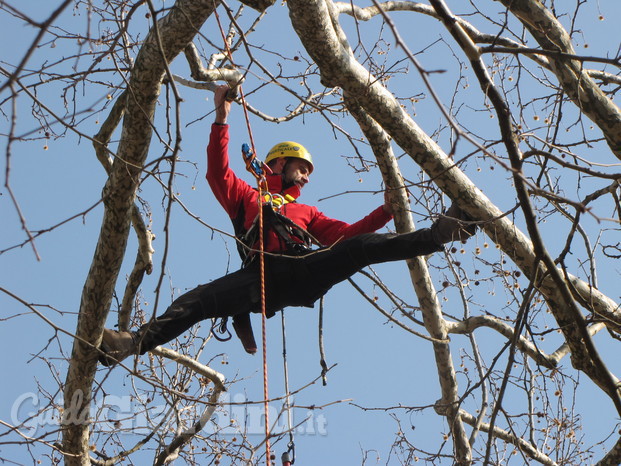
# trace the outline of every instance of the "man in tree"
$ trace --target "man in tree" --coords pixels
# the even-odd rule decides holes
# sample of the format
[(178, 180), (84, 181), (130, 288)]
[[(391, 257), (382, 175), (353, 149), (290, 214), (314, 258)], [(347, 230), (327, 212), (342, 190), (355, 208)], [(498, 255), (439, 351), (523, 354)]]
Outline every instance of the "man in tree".
[[(292, 142), (282, 142), (269, 151), (265, 162), (272, 174), (265, 176), (269, 193), (263, 201), (266, 313), (269, 318), (286, 306), (311, 306), (334, 285), (346, 279), (364, 267), (377, 263), (407, 259), (440, 251), (445, 243), (455, 240), (465, 240), (474, 234), (475, 226), (465, 224), (466, 215), (454, 205), (430, 227), (401, 235), (373, 233), (393, 219), (389, 200), (353, 225), (327, 217), (315, 207), (296, 202), (314, 169), (312, 157), (302, 145)], [(261, 281), (257, 247), (258, 230), (259, 192), (235, 175), (229, 166), (228, 147), (229, 138), (227, 120), (232, 104), (227, 98), (228, 86), (219, 86), (214, 97), (216, 113), (207, 150), (208, 164), (207, 179), (213, 192), (232, 220), (244, 263), (243, 268), (205, 285), (201, 285), (176, 299), (164, 314), (152, 320), (134, 332), (121, 332), (105, 329), (101, 346), (100, 362), (108, 367), (132, 354), (142, 354), (177, 337), (201, 320), (233, 317), (233, 327), (248, 353), (254, 354), (257, 350), (250, 323), (250, 312), (261, 312)], [(328, 246), (312, 250), (311, 242)]]

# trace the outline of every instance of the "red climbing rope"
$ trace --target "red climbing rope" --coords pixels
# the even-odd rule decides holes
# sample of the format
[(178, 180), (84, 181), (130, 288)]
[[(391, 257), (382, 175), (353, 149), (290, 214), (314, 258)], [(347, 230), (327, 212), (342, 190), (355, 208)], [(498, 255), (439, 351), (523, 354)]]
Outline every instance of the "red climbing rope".
[[(263, 221), (263, 202), (264, 196), (267, 191), (267, 182), (264, 175), (253, 167), (256, 151), (245, 98), (240, 82), (236, 84), (243, 109), (250, 141), (251, 148), (250, 161), (243, 153), (247, 169), (254, 175), (257, 180), (258, 196), (259, 248), (260, 272), (261, 305), (262, 327), (263, 374), (263, 385), (265, 428), (266, 464), (271, 465), (270, 431), (269, 414), (268, 368), (267, 359), (266, 305), (265, 276), (264, 234)], [(233, 59), (231, 51), (223, 30), (216, 10), (215, 15), (230, 62), (233, 64)]]

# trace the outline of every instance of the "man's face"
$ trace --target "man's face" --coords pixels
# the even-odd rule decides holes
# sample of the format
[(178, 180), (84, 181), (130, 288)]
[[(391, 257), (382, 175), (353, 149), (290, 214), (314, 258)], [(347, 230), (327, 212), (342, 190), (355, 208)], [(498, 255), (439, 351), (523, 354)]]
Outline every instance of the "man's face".
[(284, 179), (286, 184), (297, 185), (301, 189), (309, 182), (309, 178), (311, 171), (310, 163), (302, 159), (292, 158), (289, 159), (284, 168)]

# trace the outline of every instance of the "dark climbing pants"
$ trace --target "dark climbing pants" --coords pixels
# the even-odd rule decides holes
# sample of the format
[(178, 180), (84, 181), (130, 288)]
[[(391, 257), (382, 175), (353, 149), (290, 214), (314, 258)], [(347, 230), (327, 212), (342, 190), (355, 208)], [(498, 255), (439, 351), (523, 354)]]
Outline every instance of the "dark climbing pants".
[[(303, 256), (265, 255), (266, 315), (272, 317), (277, 311), (289, 306), (303, 306), (310, 307), (334, 285), (348, 278), (364, 267), (373, 264), (406, 259), (439, 251), (443, 248), (434, 242), (429, 229), (423, 229), (402, 235), (373, 233), (362, 234), (340, 242), (331, 247), (314, 251)], [(251, 312), (261, 312), (259, 261), (256, 260), (247, 267), (189, 291), (175, 300), (165, 313), (141, 327), (137, 333), (141, 354), (175, 338), (200, 321), (211, 318), (228, 317)]]

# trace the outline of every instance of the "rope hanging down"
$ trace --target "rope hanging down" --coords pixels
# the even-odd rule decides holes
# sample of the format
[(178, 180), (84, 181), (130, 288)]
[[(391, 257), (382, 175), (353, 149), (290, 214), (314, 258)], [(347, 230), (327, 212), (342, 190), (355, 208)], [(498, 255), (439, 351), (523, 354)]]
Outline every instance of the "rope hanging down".
[[(267, 204), (269, 209), (268, 212), (272, 212), (274, 206), (288, 201), (282, 198), (279, 204), (267, 189), (265, 174), (266, 169), (261, 161), (257, 160), (253, 150), (246, 144), (242, 144), (242, 155), (246, 165), (246, 169), (257, 179), (259, 186), (259, 212), (258, 216), (259, 222), (259, 231), (260, 259), (264, 258), (263, 249), (264, 245), (263, 236), (263, 205)], [(293, 432), (293, 423), (291, 411), (290, 391), (289, 387), (286, 336), (286, 325), (284, 312), (281, 312), (282, 326), (283, 356), (285, 391), (285, 404), (284, 408), (287, 412), (287, 417), (289, 436), (289, 441), (287, 445), (287, 451), (282, 454), (281, 460), (283, 466), (290, 466), (294, 464), (295, 460), (295, 448)], [(265, 318), (264, 267), (263, 263), (261, 266), (262, 314), (264, 320)], [(264, 353), (265, 355), (265, 345), (266, 335), (265, 328), (263, 325)], [(266, 427), (268, 421), (267, 408), (266, 410)], [(267, 370), (267, 364), (264, 362), (264, 370)], [(267, 372), (264, 375), (264, 380), (267, 380)]]
[(282, 331), (283, 353), (284, 380), (285, 384), (285, 404), (284, 409), (287, 413), (287, 424), (289, 435), (288, 450), (282, 454), (281, 460), (283, 466), (290, 466), (294, 464), (295, 460), (294, 428), (291, 410), (292, 410), (290, 395), (288, 375), (287, 350), (286, 339), (286, 325), (284, 312), (281, 312)]
[[(266, 302), (265, 279), (264, 222), (263, 207), (264, 203), (279, 205), (289, 201), (283, 198), (278, 202), (269, 192), (265, 175), (269, 169), (261, 161), (256, 158), (256, 150), (245, 98), (240, 82), (231, 89), (231, 95), (239, 94), (243, 110), (251, 145), (242, 144), (242, 154), (247, 170), (257, 179), (258, 199), (258, 215), (260, 275), (261, 303), (262, 329), (263, 375), (265, 430), (266, 456), (266, 464), (271, 466), (271, 458), (269, 412), (268, 374), (267, 359)], [(286, 334), (284, 313), (282, 313), (283, 357), (286, 396), (285, 407), (287, 414), (289, 433), (289, 441), (287, 447), (287, 451), (283, 453), (281, 458), (283, 466), (292, 466), (295, 461), (295, 447), (293, 433), (293, 422), (291, 416), (290, 392), (288, 382), (288, 369), (286, 349)], [(215, 15), (230, 62), (233, 64), (233, 57), (222, 27), (217, 10)], [(303, 238), (305, 242), (315, 240), (307, 234), (310, 238)]]
[[(266, 460), (267, 465), (271, 464), (270, 432), (269, 415), (269, 400), (268, 381), (267, 358), (266, 315), (265, 272), (264, 235), (263, 226), (263, 212), (262, 205), (264, 193), (267, 189), (267, 183), (264, 173), (260, 173), (250, 170), (257, 180), (259, 211), (259, 248), (261, 303), (262, 330), (263, 372), (263, 385), (265, 428)], [(247, 167), (251, 167), (256, 160), (256, 153), (253, 135), (251, 129), (245, 97), (240, 83), (235, 84), (241, 101), (251, 145), (249, 156), (251, 160), (247, 161), (244, 153), (244, 158)], [(234, 63), (231, 51), (220, 22), (219, 16), (215, 10), (214, 12), (230, 62)]]

